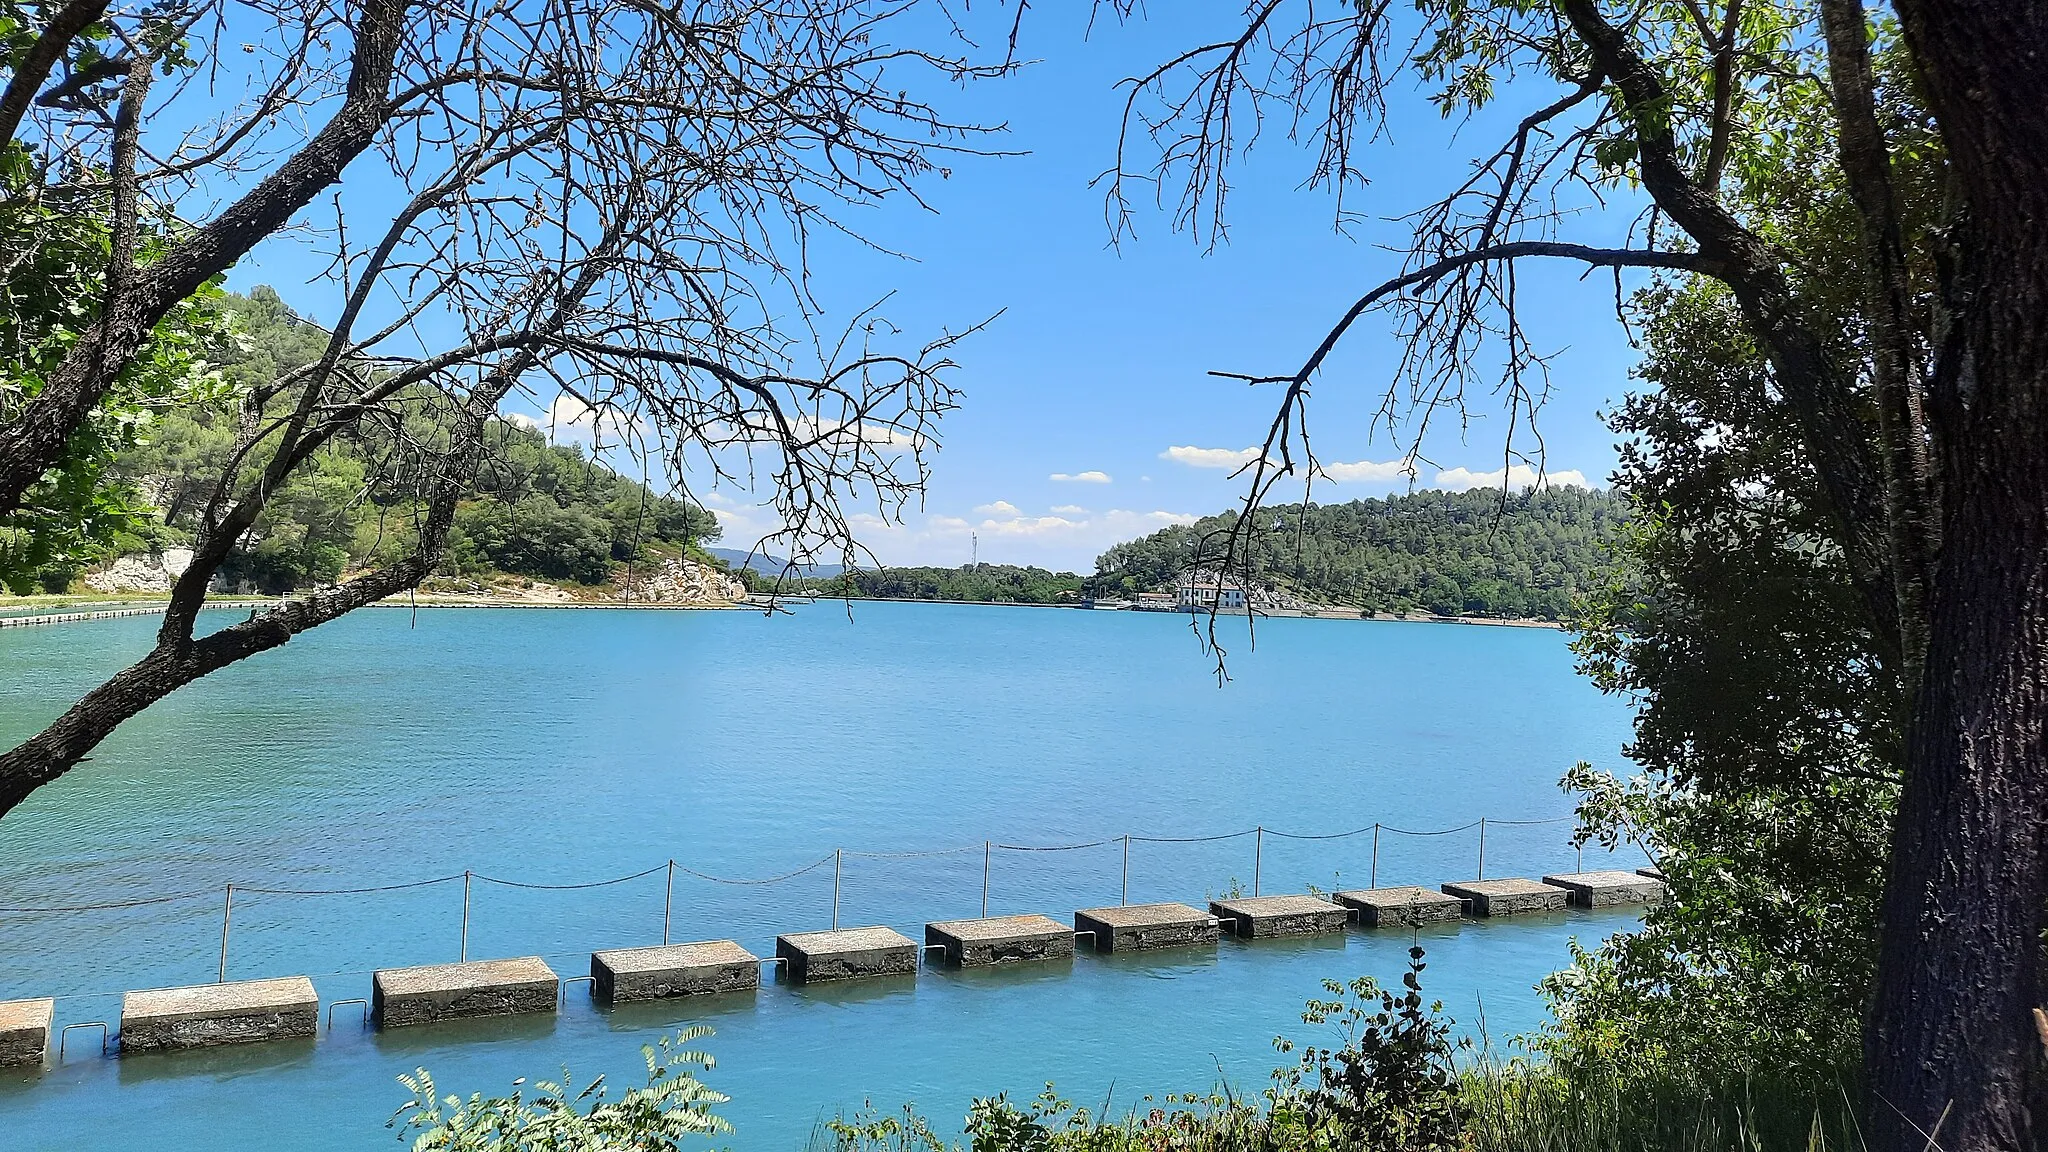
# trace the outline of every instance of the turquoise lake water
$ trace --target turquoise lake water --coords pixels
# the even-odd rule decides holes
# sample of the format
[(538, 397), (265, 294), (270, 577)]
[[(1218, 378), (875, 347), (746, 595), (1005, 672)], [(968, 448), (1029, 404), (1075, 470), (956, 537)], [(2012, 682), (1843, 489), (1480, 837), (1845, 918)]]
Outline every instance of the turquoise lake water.
[[(472, 885), (469, 956), (544, 955), (562, 976), (587, 974), (590, 950), (661, 942), (666, 862), (709, 876), (754, 880), (821, 865), (781, 883), (731, 886), (677, 872), (673, 939), (731, 938), (770, 956), (775, 934), (829, 926), (838, 847), (841, 924), (889, 924), (921, 940), (923, 922), (980, 913), (985, 842), (1051, 846), (1131, 836), (1200, 837), (1254, 827), (1317, 836), (1381, 824), (1418, 830), (1569, 814), (1555, 780), (1577, 759), (1619, 769), (1629, 713), (1574, 676), (1564, 636), (1547, 630), (1275, 619), (1231, 640), (1230, 682), (1220, 687), (1184, 616), (882, 604), (816, 603), (789, 613), (377, 609), (362, 612), (184, 690), (121, 729), (86, 763), (0, 822), (0, 907), (101, 904), (196, 892), (190, 899), (86, 913), (0, 913), (0, 998), (56, 995), (60, 1023), (117, 1019), (120, 991), (213, 981), (220, 962), (223, 886), (332, 890), (475, 873), (528, 884), (573, 884), (659, 869), (629, 883), (572, 891)], [(124, 1060), (100, 1059), (94, 1030), (73, 1031), (67, 1060), (43, 1071), (0, 1071), (0, 1147), (41, 1150), (100, 1144), (157, 1151), (399, 1148), (383, 1122), (406, 1097), (394, 1076), (426, 1065), (448, 1091), (504, 1091), (517, 1076), (640, 1076), (640, 1047), (687, 1023), (709, 1023), (735, 1149), (798, 1149), (822, 1116), (909, 1100), (951, 1131), (975, 1094), (1033, 1095), (1048, 1079), (1082, 1102), (1134, 1105), (1146, 1094), (1264, 1086), (1276, 1033), (1307, 1037), (1299, 1007), (1325, 977), (1398, 976), (1410, 937), (1354, 930), (1342, 936), (1107, 957), (995, 972), (927, 968), (917, 977), (799, 988), (766, 979), (760, 992), (600, 1012), (577, 983), (561, 1015), (365, 1033), (348, 1005), (319, 1039)], [(235, 895), (228, 978), (308, 974), (326, 1001), (367, 995), (372, 968), (455, 960), (461, 944), (461, 881), (368, 895)], [(1627, 914), (1577, 913), (1433, 929), (1425, 989), (1465, 1026), (1505, 1038), (1543, 1019), (1532, 985), (1583, 943), (1632, 926)], [(1368, 886), (1373, 836), (1132, 844), (1129, 900), (1193, 902), (1258, 882), (1265, 893)], [(0, 741), (17, 742), (148, 645), (158, 620), (147, 617), (0, 631)], [(1073, 851), (992, 853), (989, 912), (1070, 913), (1121, 897), (1121, 841)], [(1437, 837), (1380, 836), (1380, 884), (1469, 879), (1477, 868), (1477, 830)], [(1531, 875), (1577, 867), (1566, 824), (1496, 825), (1487, 828), (1486, 875)]]

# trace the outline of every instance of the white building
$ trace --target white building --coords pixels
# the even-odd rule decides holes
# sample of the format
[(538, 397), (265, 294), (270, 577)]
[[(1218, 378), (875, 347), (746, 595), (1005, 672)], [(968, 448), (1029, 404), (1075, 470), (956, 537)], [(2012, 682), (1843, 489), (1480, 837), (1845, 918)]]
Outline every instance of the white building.
[(1182, 574), (1175, 586), (1174, 600), (1176, 608), (1187, 611), (1228, 610), (1242, 610), (1246, 604), (1246, 593), (1242, 586), (1228, 577), (1214, 571), (1196, 571)]

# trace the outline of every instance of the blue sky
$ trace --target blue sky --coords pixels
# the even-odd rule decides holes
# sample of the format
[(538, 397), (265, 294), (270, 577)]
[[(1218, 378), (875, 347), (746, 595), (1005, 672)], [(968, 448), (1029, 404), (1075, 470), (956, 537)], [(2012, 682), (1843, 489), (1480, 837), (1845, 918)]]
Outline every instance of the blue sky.
[[(1236, 4), (1164, 5), (1140, 25), (1086, 25), (1088, 4), (1039, 5), (1027, 16), (1022, 53), (1036, 62), (1011, 78), (924, 93), (956, 117), (1008, 123), (999, 145), (1026, 155), (964, 161), (922, 189), (936, 213), (902, 202), (858, 215), (856, 224), (903, 260), (840, 242), (819, 245), (812, 260), (822, 298), (840, 321), (888, 292), (887, 317), (916, 338), (1002, 315), (958, 350), (963, 407), (945, 419), (926, 502), (900, 526), (865, 522), (863, 539), (885, 563), (964, 564), (978, 536), (980, 559), (1087, 571), (1108, 544), (1229, 506), (1243, 490), (1228, 474), (1233, 456), (1261, 437), (1277, 397), (1206, 375), (1211, 369), (1263, 372), (1293, 369), (1351, 299), (1397, 271), (1404, 228), (1388, 219), (1428, 203), (1495, 144), (1518, 99), (1468, 125), (1445, 121), (1414, 92), (1398, 100), (1390, 135), (1363, 155), (1371, 186), (1349, 193), (1346, 208), (1369, 219), (1339, 235), (1328, 195), (1300, 190), (1308, 156), (1272, 133), (1235, 174), (1229, 243), (1212, 250), (1172, 229), (1169, 211), (1140, 212), (1135, 236), (1112, 248), (1102, 192), (1089, 183), (1112, 161), (1121, 98), (1116, 82), (1226, 28)], [(1603, 484), (1615, 454), (1596, 412), (1625, 392), (1634, 355), (1613, 315), (1613, 280), (1558, 267), (1525, 273), (1526, 317), (1540, 348), (1558, 353), (1540, 426), (1550, 474)], [(1386, 466), (1407, 446), (1372, 425), (1397, 351), (1384, 322), (1368, 318), (1350, 337), (1314, 392), (1311, 429), (1319, 458), (1345, 481), (1317, 485), (1318, 500), (1337, 501), (1406, 489)], [(1499, 483), (1506, 420), (1500, 406), (1481, 396), (1466, 427), (1445, 420), (1432, 427), (1419, 487)], [(772, 527), (750, 493), (728, 489), (699, 493), (724, 520), (728, 545), (744, 547)], [(293, 255), (262, 250), (231, 277), (236, 288), (269, 281), (293, 301)], [(1614, 239), (1624, 221), (1597, 213), (1572, 226), (1580, 238)]]

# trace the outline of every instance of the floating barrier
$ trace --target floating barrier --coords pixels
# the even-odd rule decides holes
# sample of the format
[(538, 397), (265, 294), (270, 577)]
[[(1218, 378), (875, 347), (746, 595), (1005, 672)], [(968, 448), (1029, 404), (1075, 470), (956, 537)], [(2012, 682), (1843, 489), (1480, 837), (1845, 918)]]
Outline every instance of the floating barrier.
[[(1046, 847), (994, 843), (918, 852), (857, 852), (841, 849), (780, 875), (756, 879), (715, 876), (670, 861), (629, 874), (587, 883), (539, 884), (500, 879), (471, 871), (404, 883), (329, 889), (230, 885), (223, 903), (217, 983), (125, 993), (118, 1035), (99, 1020), (65, 1024), (64, 1029), (101, 1028), (103, 1050), (128, 1054), (314, 1035), (321, 1001), (306, 976), (229, 982), (231, 934), (237, 895), (322, 896), (388, 892), (462, 883), (462, 925), (459, 963), (376, 970), (369, 999), (335, 1000), (328, 1008), (364, 1004), (366, 1027), (406, 1027), (450, 1019), (555, 1011), (568, 986), (587, 981), (593, 1001), (606, 1004), (755, 990), (764, 964), (782, 964), (786, 981), (796, 984), (916, 973), (927, 951), (939, 965), (977, 967), (1073, 958), (1083, 938), (1097, 954), (1217, 945), (1224, 931), (1246, 940), (1342, 932), (1353, 921), (1366, 928), (1410, 928), (1487, 917), (1655, 903), (1668, 891), (1658, 869), (1576, 871), (1529, 878), (1474, 879), (1429, 887), (1407, 886), (1268, 896), (1258, 893), (1265, 837), (1323, 841), (1372, 833), (1375, 881), (1382, 835), (1440, 836), (1476, 830), (1482, 878), (1487, 826), (1565, 823), (1553, 820), (1477, 821), (1451, 829), (1416, 831), (1380, 824), (1328, 835), (1293, 834), (1262, 828), (1205, 837), (1120, 837)], [(1075, 911), (1071, 926), (1038, 913), (928, 922), (922, 945), (888, 926), (836, 927), (846, 857), (896, 858), (952, 856), (982, 848), (983, 913), (989, 902), (995, 852), (1075, 852), (1113, 845), (1121, 848), (1125, 903)], [(590, 975), (562, 979), (539, 957), (468, 961), (469, 912), (475, 885), (558, 891), (598, 888), (637, 881), (666, 871), (661, 945), (591, 952)], [(777, 936), (774, 956), (763, 960), (730, 939), (669, 944), (677, 872), (721, 885), (777, 885), (825, 867), (833, 864), (832, 929)], [(1182, 903), (1127, 903), (1131, 845), (1205, 843), (1252, 836), (1253, 894), (1213, 898), (1206, 910)], [(0, 1001), (0, 1066), (40, 1064), (49, 1059), (54, 999)], [(223, 896), (215, 889), (92, 904), (0, 907), (0, 914), (49, 914), (136, 908)]]
[[(54, 613), (32, 613), (10, 616), (0, 616), (0, 628), (34, 626), (164, 614), (167, 604), (126, 608)], [(205, 607), (209, 609), (272, 608), (278, 606), (276, 601), (235, 602), (208, 602)]]

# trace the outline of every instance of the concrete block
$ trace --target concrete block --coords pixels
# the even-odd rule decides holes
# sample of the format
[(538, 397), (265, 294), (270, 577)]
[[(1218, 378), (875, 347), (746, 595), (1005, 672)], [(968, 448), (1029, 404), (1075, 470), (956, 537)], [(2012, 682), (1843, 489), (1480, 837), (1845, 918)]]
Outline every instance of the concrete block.
[(1139, 950), (1218, 943), (1220, 932), (1215, 918), (1200, 910), (1178, 903), (1111, 906), (1075, 912), (1074, 921), (1076, 932), (1091, 932), (1094, 948), (1100, 952)]
[(916, 973), (918, 962), (918, 946), (913, 940), (883, 925), (859, 928), (778, 935), (775, 953), (784, 960), (785, 974), (799, 983)]
[(409, 1026), (450, 1019), (556, 1011), (559, 978), (539, 957), (519, 958), (378, 970), (373, 974), (372, 1019), (379, 1028)]
[(1565, 889), (1570, 903), (1585, 908), (1605, 907), (1625, 904), (1662, 902), (1666, 893), (1666, 886), (1662, 880), (1627, 871), (1607, 870), (1544, 876), (1543, 883)]
[(123, 997), (118, 1050), (124, 1055), (316, 1035), (318, 1019), (318, 996), (311, 981), (303, 976), (124, 993)]
[(1442, 891), (1467, 902), (1473, 916), (1486, 917), (1562, 910), (1566, 905), (1566, 890), (1523, 878), (1480, 880), (1442, 884)]
[(947, 961), (958, 966), (987, 966), (1020, 961), (1070, 959), (1074, 953), (1074, 934), (1068, 926), (1040, 914), (1021, 915), (946, 921), (926, 924), (926, 944), (943, 946)]
[(0, 1067), (42, 1064), (49, 1048), (53, 1018), (54, 1000), (47, 998), (0, 1002)]
[(1412, 927), (1427, 924), (1459, 921), (1463, 914), (1463, 902), (1456, 897), (1420, 886), (1398, 886), (1396, 887), (1338, 892), (1333, 897), (1339, 904), (1357, 910), (1360, 924), (1368, 927), (1391, 926)]
[(1240, 897), (1211, 901), (1209, 907), (1212, 914), (1232, 926), (1238, 936), (1249, 939), (1263, 939), (1345, 931), (1349, 921), (1349, 911), (1342, 906), (1312, 895), (1278, 895), (1270, 897)]
[(722, 940), (595, 952), (591, 958), (592, 996), (606, 1004), (755, 989), (759, 986), (760, 959), (733, 941)]

